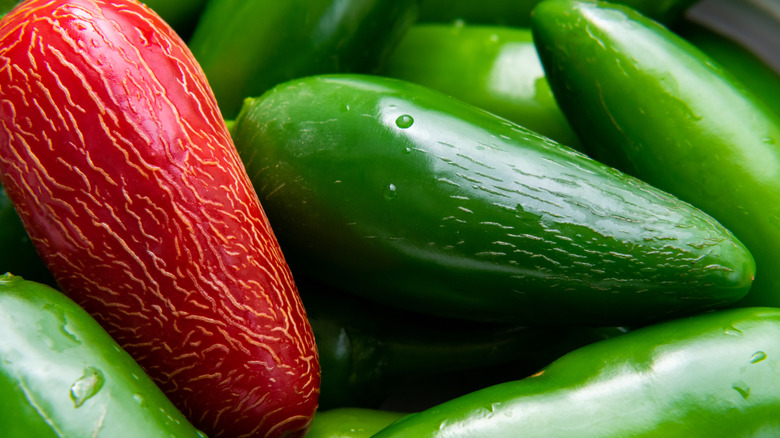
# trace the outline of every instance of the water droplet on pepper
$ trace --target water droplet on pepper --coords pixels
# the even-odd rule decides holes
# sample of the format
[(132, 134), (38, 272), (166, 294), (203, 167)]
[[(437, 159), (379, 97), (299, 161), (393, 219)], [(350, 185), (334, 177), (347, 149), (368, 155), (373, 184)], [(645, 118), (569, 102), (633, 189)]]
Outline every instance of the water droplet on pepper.
[(396, 124), (399, 128), (406, 129), (412, 126), (414, 122), (414, 120), (412, 116), (405, 114), (400, 116), (396, 119)]
[(81, 406), (89, 399), (98, 393), (102, 387), (105, 381), (104, 377), (101, 371), (91, 366), (85, 366), (83, 375), (70, 387), (70, 397), (74, 403), (74, 406), (77, 408)]

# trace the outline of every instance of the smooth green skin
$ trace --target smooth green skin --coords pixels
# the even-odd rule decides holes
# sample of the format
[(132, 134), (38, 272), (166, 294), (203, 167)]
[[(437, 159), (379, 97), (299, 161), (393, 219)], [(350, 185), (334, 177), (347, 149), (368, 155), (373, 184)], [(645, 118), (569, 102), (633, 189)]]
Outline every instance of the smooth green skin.
[(557, 104), (547, 82), (529, 29), (456, 23), (452, 24), (417, 24), (410, 29), (387, 60), (381, 74), (413, 82), (433, 88), (475, 105), (578, 150), (580, 143)]
[[(433, 22), (449, 22), (460, 20), (474, 24), (494, 24), (521, 27), (529, 27), (531, 20), (531, 11), (542, 0), (485, 0), (481, 1), (469, 0), (423, 0), (419, 12), (418, 22), (422, 23)], [(641, 11), (645, 14), (661, 22), (669, 24), (679, 19), (687, 8), (694, 4), (698, 0), (614, 0), (614, 3), (624, 4)]]
[(151, 8), (173, 28), (185, 41), (189, 38), (197, 23), (201, 14), (207, 5), (208, 0), (142, 0), (142, 2)]
[(486, 388), (418, 413), (409, 415), (376, 434), (375, 438), (405, 437), (490, 438), (510, 437), (605, 438), (774, 437), (780, 434), (780, 308), (745, 308), (725, 310), (645, 327), (615, 338), (589, 345), (565, 355), (535, 376)]
[(673, 28), (676, 33), (700, 49), (733, 75), (758, 98), (765, 102), (770, 107), (780, 114), (780, 74), (747, 48), (731, 38), (691, 21), (683, 21)]
[(425, 313), (466, 319), (555, 324), (562, 323), (604, 326), (625, 325), (728, 303), (743, 297), (753, 278), (753, 258), (731, 234), (707, 215), (669, 195), (506, 120), (428, 88), (400, 80), (366, 75), (333, 75), (304, 78), (281, 85), (258, 99), (248, 99), (232, 130), (233, 138), (291, 267), (331, 286), (395, 306)]
[(144, 372), (82, 308), (55, 289), (5, 273), (0, 278), (0, 358), (0, 422), (3, 426), (2, 436), (6, 438), (91, 437), (197, 437), (206, 437), (191, 425)]
[(56, 288), (56, 282), (37, 252), (19, 217), (6, 193), (4, 188), (0, 184), (0, 274), (8, 272), (33, 281), (44, 283)]
[(360, 408), (338, 408), (329, 410), (318, 411), (315, 416), (306, 438), (369, 438), (375, 433), (407, 414), (399, 412)]
[(188, 45), (205, 72), (225, 119), (235, 117), (240, 109), (244, 98), (258, 96), (278, 83), (303, 76), (325, 73), (353, 72), (372, 73), (383, 61), (416, 19), (419, 0), (220, 0), (209, 2)]
[[(481, 376), (488, 368), (510, 364), (516, 379), (532, 374), (563, 354), (586, 344), (623, 333), (619, 328), (594, 329), (583, 327), (522, 327), (453, 321), (400, 311), (373, 303), (350, 294), (344, 294), (321, 287), (314, 288), (299, 281), (299, 288), (318, 347), (322, 378), (319, 408), (360, 407), (376, 408), (395, 388), (408, 382), (435, 379), (441, 375), (451, 375), (462, 370), (461, 379), (472, 373), (479, 376), (475, 381), (485, 382)], [(470, 384), (461, 380), (459, 386), (468, 389)], [(458, 396), (467, 390), (458, 388)]]
[(534, 36), (549, 81), (559, 103), (590, 155), (669, 192), (707, 212), (729, 229), (748, 247), (756, 261), (757, 275), (751, 291), (738, 305), (780, 306), (780, 180), (780, 117), (701, 51), (667, 29), (628, 9), (606, 3), (598, 4), (565, 0), (550, 0), (534, 10)]

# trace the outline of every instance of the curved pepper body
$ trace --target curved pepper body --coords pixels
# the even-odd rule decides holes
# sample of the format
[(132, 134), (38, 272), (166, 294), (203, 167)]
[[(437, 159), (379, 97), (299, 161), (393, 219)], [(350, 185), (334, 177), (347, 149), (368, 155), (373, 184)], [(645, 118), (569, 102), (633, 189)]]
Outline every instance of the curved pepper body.
[(416, 18), (418, 0), (221, 0), (210, 2), (203, 14), (188, 45), (204, 70), (225, 118), (234, 118), (240, 109), (244, 98), (258, 96), (271, 87), (284, 81), (313, 74), (351, 72), (369, 73), (378, 67)]
[(8, 274), (0, 275), (0, 330), (4, 338), (0, 345), (0, 421), (3, 425), (2, 435), (7, 438), (25, 438), (84, 437), (107, 438), (125, 436), (156, 438), (192, 438), (205, 436), (195, 429), (136, 363), (89, 314), (64, 295), (50, 287)]
[(724, 304), (744, 296), (752, 281), (753, 261), (746, 249), (712, 218), (671, 196), (497, 116), (427, 88), (407, 82), (374, 76), (332, 75), (289, 81), (257, 99), (248, 99), (231, 132), (291, 265), (333, 287), (420, 312), (478, 320), (616, 325)]
[(780, 306), (780, 232), (777, 220), (780, 215), (780, 116), (702, 52), (667, 29), (629, 9), (603, 3), (555, 0), (540, 5), (534, 12), (534, 38), (557, 100), (591, 156), (638, 177), (691, 203), (714, 217), (737, 236), (755, 256), (757, 268), (755, 283), (741, 305)]
[(533, 42), (530, 29), (495, 26), (486, 26), (457, 24), (418, 24), (409, 29), (385, 63), (381, 74), (428, 86), (475, 105), (573, 148), (578, 149), (580, 143), (557, 104), (547, 82)]
[(30, 0), (13, 10), (0, 24), (0, 175), (3, 183), (38, 251), (64, 292), (90, 312), (156, 381), (179, 409), (199, 428), (212, 436), (275, 436), (302, 434), (316, 409), (319, 373), (315, 344), (291, 274), (260, 205), (202, 73), (182, 40), (151, 10), (134, 1), (71, 0), (59, 1)]
[(376, 434), (375, 438), (405, 437), (492, 438), (504, 437), (611, 438), (681, 438), (694, 436), (743, 437), (777, 436), (780, 432), (780, 386), (776, 385), (780, 377), (780, 308), (746, 308), (724, 310), (649, 326), (578, 349), (557, 360), (535, 376), (482, 389), (421, 412), (404, 417)]

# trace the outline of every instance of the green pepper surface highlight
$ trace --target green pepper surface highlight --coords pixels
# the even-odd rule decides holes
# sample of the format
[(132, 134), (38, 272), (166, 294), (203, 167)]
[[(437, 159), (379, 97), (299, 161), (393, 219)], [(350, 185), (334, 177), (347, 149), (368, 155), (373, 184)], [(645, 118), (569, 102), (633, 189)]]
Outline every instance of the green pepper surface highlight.
[(460, 395), (487, 382), (496, 383), (506, 378), (503, 373), (483, 376), (487, 369), (511, 368), (514, 378), (522, 378), (537, 371), (559, 356), (581, 346), (624, 333), (618, 328), (558, 327), (523, 327), (447, 320), (381, 306), (359, 297), (299, 282), (299, 287), (318, 348), (322, 376), (318, 409), (330, 409), (342, 407), (361, 407), (376, 408), (399, 387), (425, 381), (445, 380), (457, 375), (459, 383), (448, 393)]
[(374, 434), (405, 415), (405, 413), (392, 411), (361, 408), (339, 408), (330, 410), (318, 411), (315, 416), (306, 438), (369, 438)]
[(63, 294), (50, 287), (7, 274), (0, 276), (0, 332), (3, 338), (0, 347), (0, 421), (3, 426), (2, 436), (6, 438), (91, 437), (103, 438), (124, 437), (166, 438), (175, 437), (203, 437), (173, 405), (147, 375), (89, 314)]
[(780, 74), (771, 67), (762, 59), (742, 44), (726, 35), (689, 20), (684, 20), (676, 25), (673, 29), (676, 33), (705, 53), (733, 75), (758, 98), (765, 102), (770, 107), (780, 114)]
[[(493, 24), (517, 27), (530, 27), (532, 9), (543, 0), (485, 0), (481, 1), (469, 0), (423, 0), (420, 6), (418, 22), (422, 23), (435, 22), (439, 23), (460, 20), (474, 24)], [(641, 11), (647, 15), (665, 23), (672, 23), (681, 17), (687, 8), (694, 4), (698, 0), (614, 0), (615, 3), (624, 4)]]
[(557, 104), (547, 82), (529, 29), (456, 23), (452, 24), (419, 24), (411, 27), (387, 60), (380, 74), (413, 82), (436, 89), (510, 120), (568, 146), (578, 149), (580, 143)]
[(780, 135), (780, 117), (733, 76), (694, 46), (666, 28), (630, 9), (606, 3), (549, 0), (534, 10), (534, 37), (549, 81), (558, 102), (591, 156), (671, 193), (705, 211), (734, 233), (748, 248), (755, 258), (757, 273), (751, 292), (738, 305), (780, 306)]
[(373, 73), (416, 19), (419, 0), (218, 0), (208, 4), (188, 44), (203, 69), (214, 92), (224, 117), (233, 119), (240, 109), (244, 98), (258, 96), (276, 84), (292, 79), (313, 74), (348, 72)]
[(38, 254), (13, 205), (7, 195), (4, 188), (0, 184), (0, 273), (10, 272), (18, 276), (34, 281), (44, 283), (56, 288), (56, 281)]
[(428, 88), (404, 81), (368, 75), (325, 75), (290, 81), (256, 99), (248, 99), (230, 132), (291, 267), (337, 289), (358, 294), (386, 304), (425, 313), (463, 319), (552, 324), (560, 323), (602, 326), (626, 325), (733, 302), (745, 294), (753, 278), (753, 260), (743, 245), (712, 218), (676, 198), (502, 118)]
[(765, 437), (780, 436), (780, 308), (743, 308), (724, 310), (649, 326), (578, 349), (558, 359), (537, 375), (521, 380), (488, 387), (421, 412), (406, 416), (373, 436), (377, 438), (403, 437), (494, 438), (506, 437), (613, 438)]

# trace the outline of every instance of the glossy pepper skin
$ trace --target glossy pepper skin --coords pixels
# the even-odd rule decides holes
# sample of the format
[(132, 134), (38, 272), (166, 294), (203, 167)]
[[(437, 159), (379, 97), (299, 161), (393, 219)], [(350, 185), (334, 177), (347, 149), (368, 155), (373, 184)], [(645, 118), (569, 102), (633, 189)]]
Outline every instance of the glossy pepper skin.
[(0, 123), (0, 177), (37, 250), (63, 291), (89, 312), (131, 354), (187, 417), (209, 436), (302, 436), (318, 403), (319, 371), (314, 340), (291, 274), (260, 205), (202, 73), (182, 40), (152, 10), (134, 1), (67, 0), (57, 1), (30, 0), (15, 8), (0, 24)]
[(46, 266), (38, 255), (36, 250), (3, 187), (0, 184), (0, 273), (9, 272), (33, 281), (44, 283), (56, 288), (56, 282)]
[(673, 29), (676, 33), (705, 53), (733, 75), (758, 98), (763, 101), (776, 112), (780, 113), (780, 74), (759, 57), (737, 41), (723, 34), (691, 21), (681, 21)]
[[(443, 375), (467, 374), (482, 375), (486, 370), (503, 366), (511, 367), (515, 376), (524, 377), (537, 371), (557, 357), (578, 347), (621, 333), (617, 328), (594, 329), (585, 327), (525, 327), (491, 324), (469, 323), (438, 318), (420, 314), (400, 311), (373, 303), (350, 294), (340, 293), (323, 287), (307, 286), (305, 280), (300, 288), (302, 297), (317, 343), (322, 373), (322, 379), (319, 409), (324, 410), (343, 407), (377, 408), (397, 387), (417, 381), (432, 381)], [(460, 378), (458, 388), (452, 388), (451, 394), (460, 394), (488, 379), (476, 378), (473, 384)]]
[(451, 24), (419, 24), (412, 26), (385, 62), (381, 74), (413, 82), (436, 89), (491, 112), (573, 148), (579, 149), (579, 141), (557, 104), (547, 81), (533, 41), (530, 29), (455, 23)]
[(780, 432), (780, 385), (780, 308), (743, 308), (724, 310), (666, 322), (646, 327), (578, 349), (557, 360), (535, 376), (486, 388), (418, 413), (409, 415), (376, 434), (375, 438), (406, 437), (479, 437), (636, 438), (731, 437), (777, 436)]
[(0, 345), (0, 421), (3, 425), (2, 436), (6, 438), (26, 438), (83, 437), (108, 438), (124, 436), (159, 438), (186, 438), (203, 437), (173, 405), (140, 367), (89, 314), (62, 293), (50, 287), (9, 274), (2, 274), (0, 278), (0, 331), (4, 337)]
[(534, 10), (534, 37), (549, 80), (558, 101), (590, 155), (671, 193), (705, 211), (733, 232), (748, 248), (756, 259), (757, 273), (752, 289), (740, 305), (780, 306), (780, 233), (777, 219), (780, 215), (780, 116), (702, 52), (664, 27), (630, 9), (606, 3), (555, 0), (543, 3)]
[(311, 428), (306, 438), (369, 438), (374, 434), (405, 415), (405, 413), (392, 411), (360, 408), (339, 408), (317, 412)]
[(314, 74), (348, 72), (372, 73), (378, 67), (416, 18), (419, 0), (221, 0), (209, 2), (188, 44), (205, 72), (225, 118), (234, 118), (240, 109), (244, 98), (258, 96), (275, 85), (291, 79)]
[[(493, 24), (517, 27), (528, 27), (531, 22), (531, 13), (533, 9), (542, 0), (486, 0), (482, 1), (466, 0), (423, 0), (420, 6), (418, 22), (422, 23), (435, 22), (451, 22), (457, 20), (461, 20), (471, 24)], [(672, 23), (679, 19), (687, 8), (694, 4), (697, 0), (615, 0), (614, 3), (624, 4), (638, 10), (655, 19), (665, 23)]]
[(332, 75), (306, 78), (285, 83), (257, 99), (248, 99), (230, 131), (291, 265), (323, 283), (394, 306), (425, 313), (465, 319), (554, 324), (620, 325), (728, 303), (744, 295), (752, 282), (753, 260), (742, 244), (710, 217), (669, 195), (506, 120), (422, 86), (390, 78), (362, 75)]

